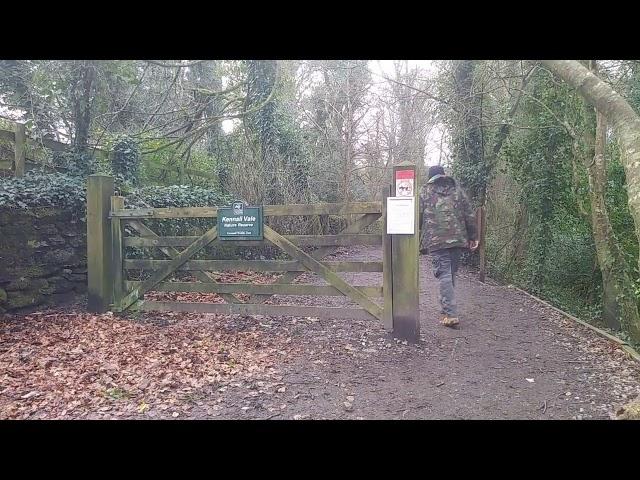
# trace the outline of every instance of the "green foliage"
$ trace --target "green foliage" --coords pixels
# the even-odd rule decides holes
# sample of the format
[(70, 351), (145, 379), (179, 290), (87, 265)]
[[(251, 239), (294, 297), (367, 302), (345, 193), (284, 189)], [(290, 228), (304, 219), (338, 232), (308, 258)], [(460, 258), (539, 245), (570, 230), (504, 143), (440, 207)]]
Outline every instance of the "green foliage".
[(261, 60), (251, 60), (247, 62), (247, 94), (248, 106), (255, 108), (261, 106), (257, 111), (249, 116), (249, 123), (251, 123), (254, 131), (257, 136), (264, 155), (274, 148), (277, 132), (275, 124), (275, 118), (277, 105), (273, 98), (269, 99), (272, 95), (272, 91), (277, 87), (276, 83), (277, 75), (277, 64), (275, 61)]
[(40, 168), (28, 171), (23, 177), (5, 177), (0, 179), (0, 207), (14, 208), (55, 207), (70, 210), (82, 215), (86, 207), (86, 177), (100, 170), (100, 166), (89, 152), (80, 153), (73, 151), (56, 152), (45, 150), (47, 157), (42, 160), (49, 169), (54, 168), (54, 172)]
[(624, 169), (620, 162), (618, 145), (612, 142), (607, 153), (609, 160), (607, 168), (606, 204), (613, 230), (625, 256), (630, 266), (636, 267), (639, 255), (638, 240), (635, 234), (633, 219), (629, 211)]
[[(135, 190), (125, 197), (125, 207), (130, 208), (143, 208), (154, 207), (158, 208), (173, 207), (198, 207), (224, 205), (230, 204), (231, 198), (211, 189), (200, 187), (181, 185), (171, 186), (147, 186)], [(154, 231), (161, 235), (195, 235), (203, 229), (212, 226), (212, 219), (204, 218), (192, 218), (190, 219), (176, 219), (158, 220), (152, 222)]]
[(279, 133), (277, 143), (278, 152), (290, 177), (289, 197), (287, 200), (301, 201), (310, 190), (310, 170), (309, 159), (310, 155), (304, 140), (302, 133), (293, 122), (293, 116), (280, 113), (277, 117), (277, 129)]
[(636, 60), (632, 67), (632, 74), (629, 80), (629, 90), (628, 94), (627, 99), (636, 112), (640, 114), (640, 66)]
[[(53, 207), (72, 210), (82, 215), (86, 207), (86, 186), (87, 178), (83, 171), (73, 170), (73, 174), (69, 173), (45, 173), (35, 170), (26, 173), (23, 178), (9, 177), (0, 179), (0, 207), (14, 208)], [(126, 203), (128, 207), (172, 207), (207, 206), (227, 204), (231, 201), (230, 197), (221, 194), (216, 190), (208, 188), (182, 185), (168, 186), (150, 186), (131, 189), (116, 179), (116, 189), (123, 193), (127, 194)], [(72, 166), (77, 164), (71, 161)], [(64, 156), (59, 158), (68, 158)]]
[(300, 201), (309, 192), (309, 155), (305, 148), (304, 141), (300, 127), (295, 122), (295, 105), (290, 104), (295, 97), (295, 83), (291, 72), (282, 72), (283, 66), (274, 61), (247, 61), (247, 95), (248, 109), (261, 107), (246, 118), (245, 123), (253, 140), (255, 156), (260, 158), (264, 171), (266, 191), (265, 202), (270, 203), (284, 203), (291, 200)]
[[(139, 180), (138, 185), (164, 185), (187, 184), (211, 188), (223, 192), (227, 186), (224, 175), (228, 167), (226, 158), (229, 154), (227, 147), (227, 138), (222, 142), (221, 151), (212, 154), (201, 147), (193, 147), (188, 158), (188, 165), (184, 167), (184, 160), (176, 144), (170, 146), (167, 140), (158, 139), (148, 140), (144, 139), (144, 149), (151, 152), (144, 155), (139, 168)], [(214, 178), (200, 176), (186, 172), (180, 175), (180, 168), (193, 170), (210, 175)]]
[(227, 204), (231, 201), (230, 197), (221, 194), (215, 190), (203, 187), (180, 185), (174, 185), (172, 186), (150, 186), (142, 187), (134, 191), (126, 200), (127, 207), (186, 207), (211, 206)]
[(89, 175), (96, 172), (99, 169), (97, 163), (92, 155), (87, 152), (80, 153), (72, 151), (67, 151), (63, 152), (51, 152), (51, 162), (55, 169), (63, 171), (67, 175), (71, 177), (81, 177)]
[[(581, 136), (586, 127), (582, 99), (570, 88), (553, 80), (548, 72), (538, 71), (533, 77), (526, 96), (522, 100), (519, 111), (514, 123), (526, 127), (512, 131), (501, 151), (501, 160), (505, 166), (501, 173), (515, 180), (520, 195), (515, 197), (512, 191), (505, 201), (518, 202), (520, 210), (526, 213), (520, 232), (511, 225), (489, 225), (487, 236), (487, 253), (491, 275), (506, 282), (514, 283), (548, 300), (566, 310), (590, 319), (597, 319), (601, 316), (603, 288), (592, 234), (587, 169), (582, 165), (580, 155), (593, 156), (593, 145), (589, 148)], [(635, 266), (638, 258), (638, 244), (627, 202), (624, 171), (620, 163), (617, 143), (609, 140), (606, 154), (607, 166), (606, 205), (616, 238), (631, 266)], [(577, 145), (559, 121), (565, 121), (572, 126), (580, 141)]]
[(12, 208), (57, 207), (79, 212), (83, 212), (86, 207), (86, 181), (84, 177), (58, 173), (44, 173), (32, 171), (26, 173), (24, 177), (18, 178), (13, 177), (0, 179), (0, 207)]
[(484, 131), (482, 127), (482, 96), (478, 94), (476, 90), (481, 90), (482, 80), (479, 74), (479, 62), (474, 60), (461, 60), (451, 62), (453, 70), (454, 83), (446, 83), (440, 94), (449, 98), (451, 103), (457, 105), (456, 111), (452, 111), (443, 118), (451, 134), (451, 142), (450, 146), (454, 161), (452, 166), (454, 175), (461, 183), (468, 194), (471, 201), (477, 205), (483, 203), (487, 183), (490, 179), (490, 171), (486, 161), (487, 149), (485, 145)]
[(141, 160), (140, 152), (137, 143), (132, 139), (123, 135), (115, 143), (112, 150), (111, 155), (112, 170), (114, 175), (118, 182), (134, 186), (139, 184), (139, 168)]
[[(515, 222), (487, 226), (487, 256), (491, 275), (505, 282), (514, 283), (546, 299), (567, 310), (588, 318), (597, 318), (601, 308), (602, 287), (591, 230), (586, 169), (579, 161), (574, 167), (576, 156), (573, 139), (557, 119), (567, 120), (580, 135), (583, 126), (582, 101), (573, 90), (554, 81), (547, 72), (539, 71), (532, 77), (527, 94), (523, 97), (514, 123), (526, 127), (512, 130), (500, 153), (500, 174), (513, 180), (518, 189), (504, 192), (505, 209), (523, 211), (524, 217), (515, 216)], [(620, 204), (623, 181), (614, 176), (609, 207), (620, 209), (618, 222), (621, 231), (629, 227), (625, 202)], [(517, 210), (508, 206), (518, 204)], [(494, 136), (489, 133), (485, 137), (490, 139)], [(587, 212), (580, 211), (580, 204)], [(616, 163), (611, 161), (610, 170)]]
[(142, 150), (152, 152), (144, 155), (144, 159), (140, 166), (140, 181), (142, 185), (151, 184), (168, 184), (166, 178), (160, 174), (165, 173), (160, 169), (170, 164), (178, 154), (176, 145), (171, 145), (167, 146), (169, 140), (159, 139), (148, 139), (143, 136), (140, 143)]
[[(522, 265), (513, 265), (518, 269), (519, 275), (526, 285), (534, 291), (540, 293), (551, 277), (550, 267), (560, 260), (557, 249), (551, 248), (553, 235), (560, 234), (571, 237), (573, 232), (565, 226), (578, 224), (576, 202), (572, 195), (572, 140), (564, 128), (558, 124), (554, 116), (562, 117), (565, 113), (565, 106), (569, 100), (569, 91), (552, 84), (547, 75), (539, 74), (534, 82), (533, 99), (527, 97), (523, 103), (521, 116), (532, 127), (519, 135), (513, 135), (503, 148), (502, 153), (514, 177), (522, 187), (520, 203), (525, 206), (529, 217), (527, 256)], [(560, 217), (564, 222), (557, 222)]]

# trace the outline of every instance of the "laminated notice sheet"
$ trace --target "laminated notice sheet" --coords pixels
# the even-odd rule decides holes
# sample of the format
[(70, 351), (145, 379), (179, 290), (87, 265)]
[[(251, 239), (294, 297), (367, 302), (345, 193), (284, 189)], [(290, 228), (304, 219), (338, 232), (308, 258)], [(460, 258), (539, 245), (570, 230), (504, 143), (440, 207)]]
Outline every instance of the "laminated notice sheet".
[(415, 234), (415, 197), (387, 197), (387, 234)]

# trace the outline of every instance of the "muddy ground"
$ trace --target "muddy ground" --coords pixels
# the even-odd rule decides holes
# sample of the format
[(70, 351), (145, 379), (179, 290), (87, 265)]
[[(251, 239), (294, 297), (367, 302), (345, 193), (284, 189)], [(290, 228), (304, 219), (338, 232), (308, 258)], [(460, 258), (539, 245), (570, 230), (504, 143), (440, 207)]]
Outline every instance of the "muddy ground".
[[(628, 357), (617, 345), (506, 286), (479, 283), (474, 273), (462, 272), (457, 288), (461, 326), (455, 330), (440, 326), (435, 283), (428, 257), (421, 257), (421, 343), (409, 345), (391, 338), (377, 322), (313, 318), (253, 317), (186, 314), (152, 314), (124, 318), (89, 315), (81, 306), (7, 317), (0, 324), (0, 418), (135, 419), (609, 419), (617, 408), (640, 394), (640, 365)], [(350, 304), (342, 297), (281, 297), (273, 302), (336, 306)], [(334, 258), (368, 260), (382, 258), (376, 247), (340, 252)], [(360, 285), (381, 285), (381, 273), (365, 273), (344, 275)], [(310, 275), (303, 275), (298, 283), (323, 283)]]

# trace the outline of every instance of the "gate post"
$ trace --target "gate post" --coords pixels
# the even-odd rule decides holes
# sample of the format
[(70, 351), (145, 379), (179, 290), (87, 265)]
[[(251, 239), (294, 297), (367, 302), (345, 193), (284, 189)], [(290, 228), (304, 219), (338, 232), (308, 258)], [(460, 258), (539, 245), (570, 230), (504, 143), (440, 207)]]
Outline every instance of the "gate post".
[(399, 196), (414, 196), (414, 234), (391, 235), (392, 276), (392, 315), (393, 335), (411, 342), (418, 342), (420, 334), (419, 291), (419, 188), (416, 165), (409, 162), (403, 162), (393, 167), (393, 188), (392, 195)]
[[(123, 237), (120, 218), (115, 217), (110, 219), (111, 227), (112, 276), (113, 294), (113, 303), (116, 308), (119, 307), (121, 301), (124, 296), (125, 290), (123, 267), (124, 252), (123, 247)], [(114, 212), (120, 210), (124, 210), (125, 198), (121, 196), (111, 196), (111, 211)]]
[(382, 231), (383, 241), (383, 302), (383, 325), (387, 331), (393, 331), (393, 283), (392, 270), (393, 266), (392, 261), (392, 236), (387, 233), (387, 199), (390, 195), (391, 186), (387, 186), (387, 188), (383, 188), (382, 192), (383, 233)]
[(114, 193), (114, 181), (112, 177), (104, 175), (89, 175), (87, 186), (87, 257), (88, 279), (88, 311), (96, 313), (102, 313), (108, 310), (113, 298), (112, 255), (112, 249), (111, 228), (109, 218), (109, 214), (111, 206), (111, 197)]

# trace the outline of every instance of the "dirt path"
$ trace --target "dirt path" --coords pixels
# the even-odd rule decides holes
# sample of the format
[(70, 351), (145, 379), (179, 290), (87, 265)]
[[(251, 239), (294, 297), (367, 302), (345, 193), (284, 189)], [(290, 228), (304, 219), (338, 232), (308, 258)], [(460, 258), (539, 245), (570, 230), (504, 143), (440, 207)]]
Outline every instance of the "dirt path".
[[(640, 367), (613, 344), (514, 290), (476, 282), (473, 275), (462, 274), (457, 289), (461, 322), (458, 331), (439, 326), (436, 289), (428, 258), (421, 257), (421, 342), (415, 346), (393, 340), (378, 323), (310, 318), (230, 317), (207, 315), (151, 315), (141, 319), (77, 318), (70, 322), (70, 311), (48, 324), (40, 317), (14, 317), (0, 324), (0, 418), (200, 418), (239, 419), (608, 419), (615, 408), (640, 394)], [(71, 355), (67, 360), (47, 361), (49, 344), (41, 339), (55, 333), (58, 348), (64, 348)], [(342, 297), (299, 297), (300, 303), (335, 306), (349, 304)], [(342, 253), (335, 258), (380, 259), (380, 251), (372, 247)], [(381, 274), (349, 274), (359, 284), (381, 285)], [(91, 323), (91, 334), (63, 334)], [(54, 387), (37, 383), (54, 377), (63, 379)], [(91, 389), (93, 397), (79, 400), (81, 389)], [(308, 275), (299, 283), (322, 283)], [(27, 331), (37, 324), (40, 337)], [(111, 385), (109, 396), (97, 393)], [(174, 373), (158, 373), (161, 365)]]
[[(461, 326), (457, 331), (438, 326), (437, 286), (431, 272), (429, 258), (421, 257), (421, 342), (417, 345), (406, 345), (390, 338), (379, 325), (362, 322), (317, 319), (293, 322), (282, 319), (270, 321), (271, 329), (284, 330), (293, 342), (305, 346), (299, 358), (287, 359), (283, 374), (286, 391), (278, 396), (278, 403), (286, 406), (277, 418), (344, 419), (608, 419), (617, 406), (640, 394), (640, 365), (626, 357), (617, 346), (512, 289), (478, 283), (473, 275), (462, 274), (457, 291), (459, 297)], [(233, 418), (264, 418), (279, 412), (261, 412), (259, 401), (240, 414), (236, 409), (240, 402), (232, 405), (223, 413)], [(373, 260), (381, 257), (378, 250), (370, 248), (336, 256), (358, 260)], [(360, 284), (381, 284), (380, 274), (350, 274)], [(332, 306), (349, 304), (341, 297), (328, 297)], [(318, 297), (304, 299), (304, 304), (318, 304)], [(308, 277), (300, 283), (316, 283)]]

